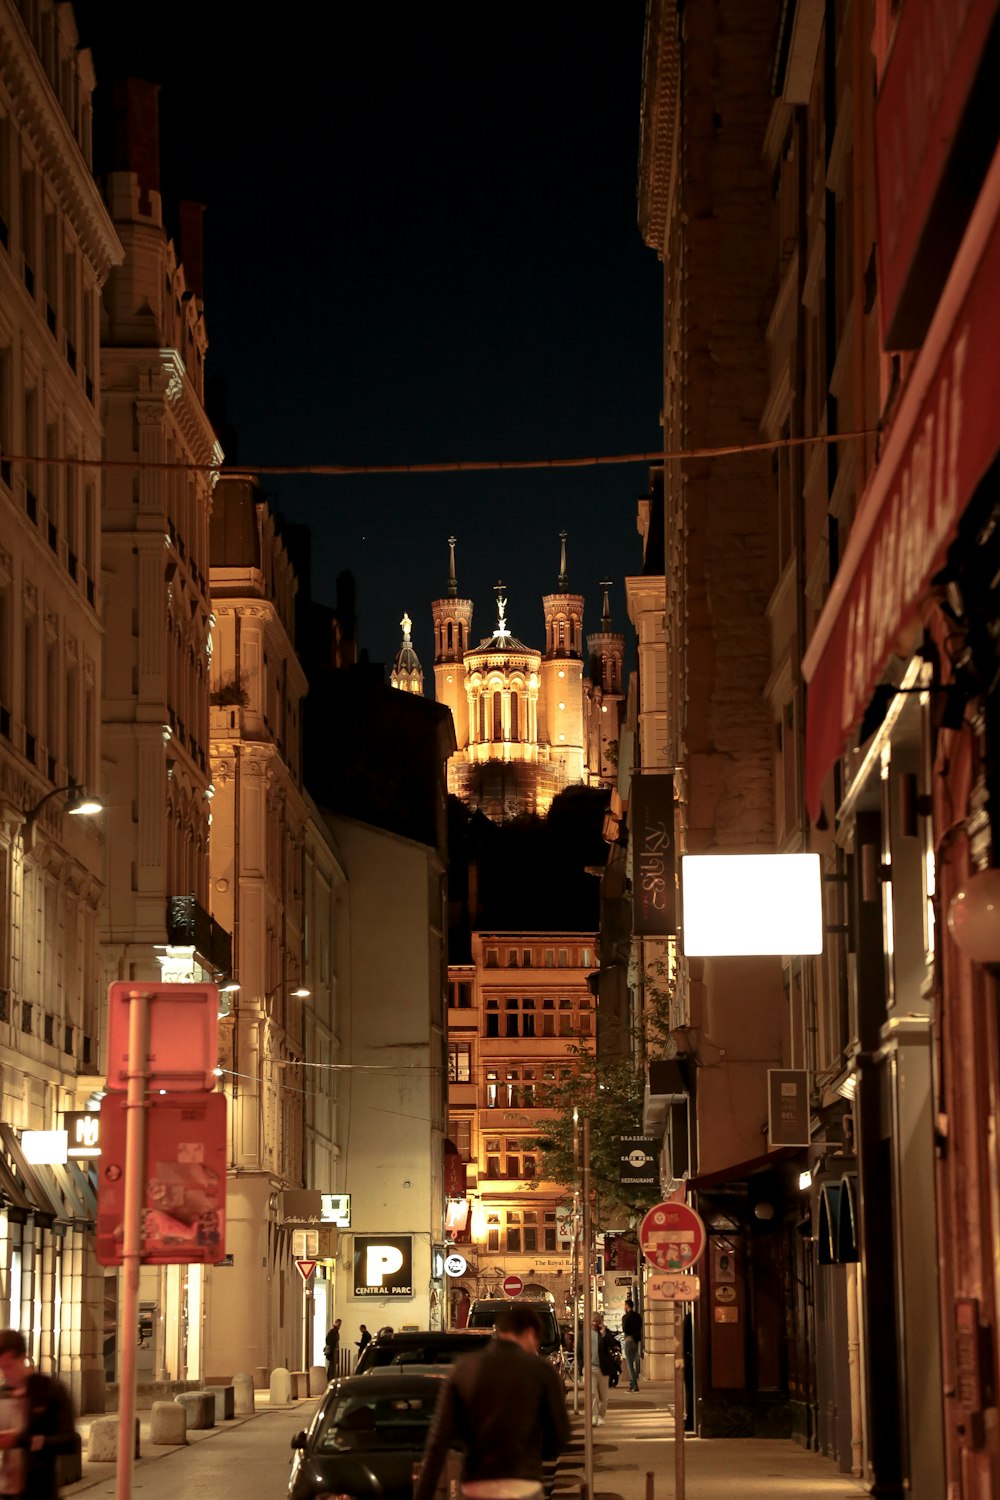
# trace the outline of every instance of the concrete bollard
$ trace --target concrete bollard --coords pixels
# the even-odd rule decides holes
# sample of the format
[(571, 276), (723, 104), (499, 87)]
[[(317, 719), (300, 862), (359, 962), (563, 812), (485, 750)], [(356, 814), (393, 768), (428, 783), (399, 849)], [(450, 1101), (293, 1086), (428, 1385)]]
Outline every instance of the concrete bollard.
[(254, 1379), (252, 1375), (246, 1372), (241, 1372), (234, 1375), (232, 1384), (234, 1393), (234, 1415), (238, 1416), (253, 1415), (255, 1410)]
[(315, 1365), (308, 1370), (308, 1392), (310, 1396), (321, 1395), (325, 1390), (328, 1383), (325, 1366)]
[[(112, 1463), (117, 1462), (119, 1420), (117, 1416), (103, 1416), (94, 1419), (91, 1424), (88, 1445), (88, 1462)], [(134, 1457), (140, 1457), (140, 1432), (139, 1419), (135, 1418), (135, 1444)]]
[(271, 1405), (288, 1404), (292, 1401), (292, 1381), (290, 1371), (284, 1367), (278, 1367), (271, 1371), (269, 1388)]
[(150, 1440), (153, 1445), (185, 1445), (187, 1441), (187, 1410), (176, 1401), (154, 1401), (151, 1407)]
[(215, 1418), (216, 1424), (233, 1419), (235, 1415), (235, 1395), (233, 1385), (217, 1385), (207, 1388), (206, 1393), (212, 1396), (215, 1404)]
[(187, 1430), (203, 1430), (215, 1428), (215, 1398), (210, 1392), (198, 1391), (180, 1392), (173, 1400), (185, 1409), (187, 1420)]

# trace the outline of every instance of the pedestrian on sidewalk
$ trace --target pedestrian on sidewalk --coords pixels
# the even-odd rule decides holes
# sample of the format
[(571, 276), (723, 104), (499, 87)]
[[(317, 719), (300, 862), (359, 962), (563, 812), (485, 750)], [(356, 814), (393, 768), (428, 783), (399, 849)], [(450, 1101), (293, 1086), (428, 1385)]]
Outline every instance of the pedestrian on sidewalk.
[(342, 1318), (336, 1318), (333, 1325), (327, 1333), (324, 1348), (327, 1379), (332, 1380), (336, 1378), (339, 1372), (340, 1333)]
[(513, 1303), (500, 1309), (494, 1325), (495, 1337), (482, 1349), (455, 1361), (443, 1385), (428, 1436), (413, 1500), (432, 1500), (450, 1447), (460, 1444), (464, 1449), (461, 1491), (464, 1500), (542, 1500), (542, 1460), (556, 1458), (569, 1442), (570, 1428), (562, 1383), (553, 1365), (539, 1357), (542, 1330), (539, 1319), (530, 1305)]
[(0, 1405), (0, 1495), (21, 1497), (25, 1500), (57, 1500), (56, 1460), (58, 1455), (74, 1451), (77, 1439), (71, 1398), (64, 1385), (48, 1375), (35, 1371), (27, 1357), (27, 1347), (23, 1336), (18, 1330), (4, 1329), (0, 1331), (0, 1370), (4, 1383)]
[(625, 1359), (629, 1375), (629, 1391), (638, 1391), (643, 1330), (643, 1321), (641, 1316), (635, 1309), (631, 1299), (626, 1299), (624, 1313), (621, 1324)]
[(372, 1335), (363, 1322), (360, 1326), (360, 1335), (359, 1340), (355, 1341), (358, 1351), (357, 1360), (359, 1361), (369, 1343), (372, 1341)]
[(592, 1375), (594, 1384), (592, 1421), (595, 1426), (603, 1425), (606, 1416), (609, 1396), (610, 1377), (614, 1367), (613, 1352), (613, 1335), (605, 1326), (603, 1316), (599, 1313), (594, 1313), (592, 1323)]

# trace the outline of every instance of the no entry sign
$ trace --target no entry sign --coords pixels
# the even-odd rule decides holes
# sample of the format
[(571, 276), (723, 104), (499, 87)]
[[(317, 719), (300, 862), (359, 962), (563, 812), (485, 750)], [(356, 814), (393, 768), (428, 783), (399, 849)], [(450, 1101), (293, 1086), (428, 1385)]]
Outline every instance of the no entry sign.
[(522, 1278), (516, 1275), (507, 1275), (502, 1282), (502, 1289), (506, 1296), (511, 1297), (516, 1297), (523, 1291), (523, 1283)]
[(641, 1223), (639, 1237), (643, 1252), (652, 1265), (663, 1272), (684, 1270), (694, 1265), (704, 1252), (706, 1237), (705, 1225), (699, 1215), (685, 1204), (667, 1202), (658, 1205), (647, 1212)]

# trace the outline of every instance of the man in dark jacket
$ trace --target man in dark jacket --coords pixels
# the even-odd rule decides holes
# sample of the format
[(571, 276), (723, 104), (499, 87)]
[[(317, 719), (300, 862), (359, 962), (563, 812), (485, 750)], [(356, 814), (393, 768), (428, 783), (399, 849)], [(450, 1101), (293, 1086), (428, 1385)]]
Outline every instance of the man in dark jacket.
[(449, 1448), (459, 1445), (465, 1450), (461, 1493), (469, 1500), (496, 1500), (499, 1482), (518, 1481), (513, 1490), (521, 1500), (542, 1499), (542, 1459), (557, 1457), (569, 1442), (570, 1428), (562, 1383), (553, 1365), (538, 1356), (542, 1328), (530, 1305), (513, 1303), (499, 1312), (495, 1324), (495, 1337), (485, 1348), (455, 1362), (439, 1395), (413, 1500), (432, 1500)]
[(332, 1380), (336, 1378), (339, 1372), (339, 1361), (341, 1318), (337, 1318), (327, 1334), (324, 1346), (327, 1379)]
[(4, 1412), (0, 1437), (0, 1455), (3, 1467), (0, 1473), (0, 1489), (5, 1494), (21, 1495), (26, 1500), (57, 1500), (56, 1461), (58, 1455), (72, 1452), (76, 1444), (75, 1421), (69, 1393), (59, 1381), (33, 1370), (28, 1360), (25, 1339), (16, 1329), (0, 1329), (0, 1370), (4, 1383)]
[(631, 1299), (626, 1299), (625, 1310), (621, 1325), (625, 1359), (629, 1375), (629, 1391), (635, 1391), (639, 1389), (641, 1346), (643, 1331), (643, 1321), (641, 1316), (635, 1309)]

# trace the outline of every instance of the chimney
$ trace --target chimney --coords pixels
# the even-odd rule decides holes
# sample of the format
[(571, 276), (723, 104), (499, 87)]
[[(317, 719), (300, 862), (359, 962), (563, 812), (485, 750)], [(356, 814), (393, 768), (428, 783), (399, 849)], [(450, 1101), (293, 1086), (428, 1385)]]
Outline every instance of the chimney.
[(183, 199), (178, 204), (179, 226), (179, 258), (183, 267), (186, 287), (193, 292), (199, 300), (204, 300), (203, 253), (203, 227), (204, 205), (194, 201)]
[(144, 80), (130, 78), (115, 84), (113, 92), (113, 126), (111, 170), (135, 173), (140, 189), (140, 208), (143, 213), (152, 214), (151, 192), (160, 192), (160, 166), (158, 120), (158, 85)]

